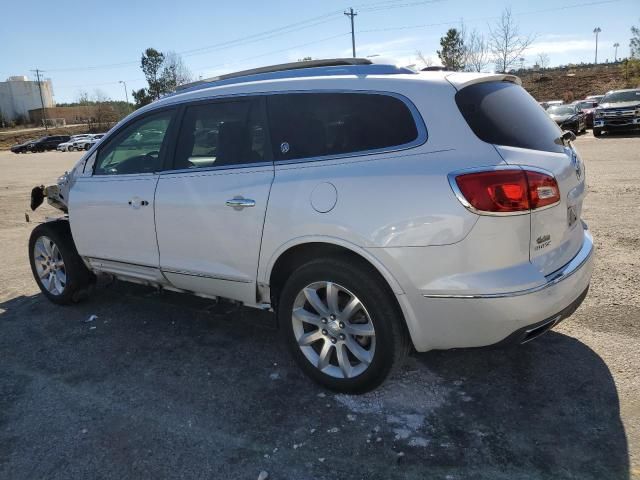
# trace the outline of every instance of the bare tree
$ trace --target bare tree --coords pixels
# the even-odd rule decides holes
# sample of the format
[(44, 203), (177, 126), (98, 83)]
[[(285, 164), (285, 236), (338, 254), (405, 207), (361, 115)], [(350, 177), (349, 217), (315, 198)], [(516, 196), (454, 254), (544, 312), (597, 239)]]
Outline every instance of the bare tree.
[(102, 90), (96, 89), (93, 95), (93, 106), (92, 117), (89, 123), (89, 129), (106, 129), (117, 120), (117, 116), (112, 105), (110, 103), (111, 100)]
[(489, 64), (490, 58), (489, 46), (487, 41), (483, 35), (474, 30), (468, 34), (465, 40), (465, 62), (467, 71), (480, 72)]
[(168, 91), (172, 91), (178, 86), (192, 81), (192, 75), (190, 71), (183, 61), (181, 56), (175, 52), (171, 51), (164, 53), (164, 60), (162, 64), (163, 70), (161, 76), (164, 90)]
[(421, 61), (424, 65), (423, 69), (424, 68), (429, 67), (433, 65), (433, 60), (429, 57), (425, 56), (422, 52), (423, 51), (416, 51), (416, 55), (420, 62)]
[(536, 62), (540, 69), (544, 69), (548, 67), (550, 63), (549, 55), (544, 52), (542, 52), (538, 54), (536, 58)]
[(519, 27), (515, 21), (511, 12), (510, 8), (505, 8), (502, 13), (500, 18), (493, 27), (489, 26), (489, 47), (498, 71), (503, 72), (507, 72), (513, 65), (517, 63), (522, 55), (533, 42), (535, 38), (533, 35), (524, 36), (520, 34)]

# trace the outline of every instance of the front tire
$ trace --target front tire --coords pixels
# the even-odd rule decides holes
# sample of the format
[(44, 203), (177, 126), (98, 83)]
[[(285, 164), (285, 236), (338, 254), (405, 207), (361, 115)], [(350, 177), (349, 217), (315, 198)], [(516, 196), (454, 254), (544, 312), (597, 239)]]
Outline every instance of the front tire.
[(602, 129), (600, 128), (593, 128), (593, 133), (594, 137), (598, 137), (602, 135)]
[(278, 316), (282, 334), (296, 362), (307, 375), (318, 383), (332, 390), (347, 393), (362, 393), (372, 390), (385, 380), (393, 366), (399, 366), (409, 351), (410, 343), (403, 324), (402, 314), (392, 294), (375, 271), (356, 264), (348, 258), (325, 258), (311, 261), (299, 267), (288, 279), (282, 291), (278, 307)]
[(52, 302), (61, 305), (66, 305), (77, 302), (86, 297), (95, 282), (95, 275), (88, 270), (78, 253), (73, 242), (69, 225), (67, 221), (54, 221), (38, 225), (32, 232), (29, 241), (29, 257), (33, 275), (42, 293)]

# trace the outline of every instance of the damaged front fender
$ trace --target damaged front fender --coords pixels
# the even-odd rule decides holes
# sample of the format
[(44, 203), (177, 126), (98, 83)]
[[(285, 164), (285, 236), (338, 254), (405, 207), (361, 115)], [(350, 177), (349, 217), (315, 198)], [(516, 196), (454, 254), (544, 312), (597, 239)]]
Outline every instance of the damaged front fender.
[(34, 187), (31, 192), (31, 199), (30, 206), (32, 211), (35, 211), (44, 201), (46, 197), (49, 204), (68, 215), (68, 201), (71, 188), (77, 176), (91, 176), (96, 155), (93, 151), (90, 155), (83, 156), (74, 166), (70, 171), (65, 173), (59, 177), (55, 185), (46, 186), (42, 185)]
[(33, 188), (31, 192), (31, 197), (30, 206), (32, 211), (35, 211), (43, 202), (46, 197), (48, 202), (52, 206), (64, 212), (65, 214), (68, 213), (68, 209), (66, 200), (61, 192), (60, 185), (52, 185), (46, 187), (42, 185)]

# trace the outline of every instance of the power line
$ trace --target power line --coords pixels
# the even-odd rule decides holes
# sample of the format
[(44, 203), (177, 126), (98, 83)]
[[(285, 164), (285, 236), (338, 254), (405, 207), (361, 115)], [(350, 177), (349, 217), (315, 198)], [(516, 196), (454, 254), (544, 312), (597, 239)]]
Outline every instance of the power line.
[[(342, 11), (336, 10), (277, 28), (238, 38), (210, 45), (177, 52), (179, 54), (186, 57), (207, 53), (215, 50), (219, 50), (244, 45), (261, 41), (313, 27), (335, 20)], [(110, 64), (97, 65), (84, 67), (49, 69), (50, 72), (64, 72), (79, 71), (96, 70), (118, 68), (126, 66), (138, 65), (139, 61), (129, 61)]]
[[(454, 25), (460, 23), (460, 19), (455, 20), (435, 23), (409, 25), (379, 28), (364, 30), (360, 30), (359, 33), (367, 33), (389, 31), (413, 29), (426, 28), (435, 26)], [(561, 6), (539, 10), (516, 13), (512, 14), (515, 16), (528, 15), (551, 12), (575, 8), (582, 8), (587, 6), (591, 6), (614, 3), (622, 0), (600, 0), (594, 2)], [(501, 17), (499, 16), (485, 16), (487, 17), (466, 18), (464, 22), (470, 22), (488, 20), (492, 20)]]
[(237, 60), (233, 62), (229, 63), (223, 63), (211, 66), (199, 68), (199, 70), (206, 70), (213, 69), (230, 65), (233, 65), (247, 61), (291, 50), (291, 49), (300, 48), (320, 43), (344, 36), (349, 35), (349, 33), (342, 33), (335, 35), (316, 40), (315, 41), (291, 46), (281, 49), (268, 52)]

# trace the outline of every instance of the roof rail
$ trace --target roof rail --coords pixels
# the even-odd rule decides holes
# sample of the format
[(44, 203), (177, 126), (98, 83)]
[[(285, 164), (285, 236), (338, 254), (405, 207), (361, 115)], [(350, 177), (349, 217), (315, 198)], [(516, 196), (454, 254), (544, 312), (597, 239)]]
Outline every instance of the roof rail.
[(288, 63), (228, 74), (178, 86), (176, 91), (165, 96), (170, 97), (183, 93), (192, 92), (206, 88), (243, 83), (289, 78), (313, 77), (343, 75), (358, 75), (362, 76), (373, 75), (416, 74), (415, 70), (408, 68), (375, 63), (363, 58), (339, 58), (327, 60), (313, 60), (302, 62)]
[(262, 67), (230, 73), (181, 85), (176, 87), (176, 91), (180, 91), (201, 85), (223, 80), (227, 80), (236, 78), (268, 73), (296, 70), (311, 68), (322, 67), (357, 65), (369, 65), (373, 64), (370, 60), (362, 58), (337, 58), (333, 59), (328, 59), (301, 61)]

